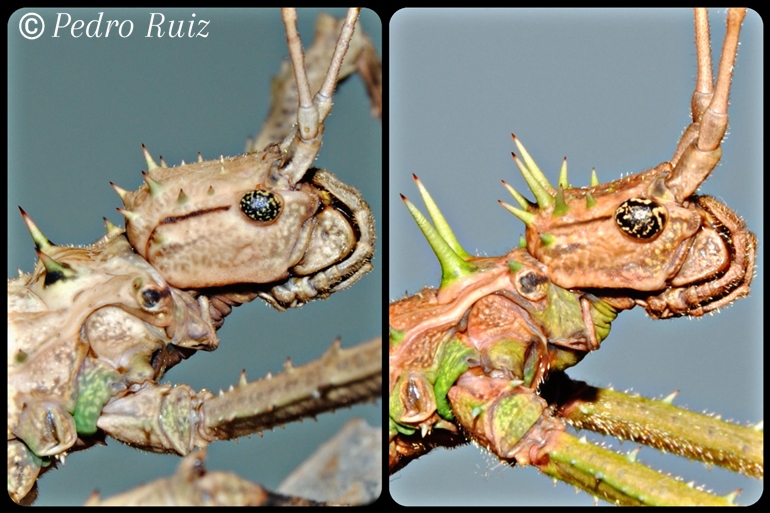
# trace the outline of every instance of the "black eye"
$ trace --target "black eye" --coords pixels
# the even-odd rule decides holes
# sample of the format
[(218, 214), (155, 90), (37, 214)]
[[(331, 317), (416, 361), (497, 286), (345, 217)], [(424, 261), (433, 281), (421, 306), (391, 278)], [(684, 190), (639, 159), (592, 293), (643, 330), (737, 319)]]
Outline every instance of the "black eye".
[(143, 307), (147, 309), (151, 309), (155, 307), (161, 299), (161, 295), (159, 291), (150, 287), (149, 289), (143, 291), (141, 295), (142, 299)]
[(651, 200), (640, 198), (632, 198), (622, 203), (617, 209), (615, 215), (615, 221), (619, 228), (626, 234), (635, 239), (652, 239), (659, 235), (663, 230), (666, 224), (667, 212), (665, 208), (657, 203)]
[(517, 277), (517, 290), (523, 297), (531, 301), (540, 301), (546, 297), (547, 287), (547, 278), (543, 275), (534, 271), (530, 271), (522, 274)]
[(264, 222), (269, 222), (275, 220), (280, 214), (282, 205), (279, 197), (272, 193), (260, 190), (255, 190), (244, 195), (240, 203), (240, 207), (243, 213), (252, 220)]

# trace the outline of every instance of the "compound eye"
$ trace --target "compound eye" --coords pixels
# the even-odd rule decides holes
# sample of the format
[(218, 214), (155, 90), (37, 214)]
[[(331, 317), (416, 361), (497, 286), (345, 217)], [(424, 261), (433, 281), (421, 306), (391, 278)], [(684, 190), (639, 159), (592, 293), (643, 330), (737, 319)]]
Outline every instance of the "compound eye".
[(278, 218), (281, 212), (282, 207), (282, 203), (279, 196), (270, 192), (262, 190), (254, 190), (244, 195), (240, 203), (240, 209), (246, 216), (255, 221), (264, 222), (271, 222)]
[(157, 312), (163, 308), (165, 304), (165, 298), (170, 295), (168, 289), (159, 288), (153, 284), (145, 287), (143, 278), (138, 277), (134, 279), (133, 284), (139, 306), (145, 311), (153, 313)]
[(521, 273), (516, 277), (516, 287), (518, 292), (526, 299), (533, 301), (539, 301), (545, 298), (547, 294), (548, 279), (543, 274), (532, 271)]
[(652, 240), (664, 230), (667, 218), (667, 211), (663, 206), (651, 200), (643, 198), (632, 198), (622, 203), (617, 209), (615, 213), (615, 221), (620, 230), (630, 237), (635, 239), (646, 240)]
[(153, 288), (149, 288), (142, 291), (141, 296), (142, 304), (143, 308), (148, 310), (152, 310), (156, 308), (161, 299), (161, 293), (157, 290)]

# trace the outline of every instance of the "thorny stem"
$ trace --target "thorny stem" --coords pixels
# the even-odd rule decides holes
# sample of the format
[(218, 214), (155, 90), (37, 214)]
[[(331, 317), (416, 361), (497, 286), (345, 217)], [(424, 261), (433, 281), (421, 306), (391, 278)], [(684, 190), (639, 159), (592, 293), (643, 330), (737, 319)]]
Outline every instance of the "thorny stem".
[(548, 387), (566, 391), (558, 400), (558, 416), (577, 429), (586, 429), (645, 444), (662, 450), (726, 468), (756, 478), (763, 478), (763, 432), (759, 429), (732, 424), (714, 417), (693, 412), (676, 407), (666, 400), (654, 400), (590, 386), (583, 382), (572, 380), (564, 374), (556, 374), (550, 377)]
[(732, 497), (720, 497), (692, 487), (681, 481), (669, 478), (652, 469), (634, 462), (625, 456), (578, 439), (565, 431), (555, 431), (549, 438), (550, 453), (543, 464), (537, 466), (541, 472), (574, 485), (604, 499), (619, 505), (730, 505)]
[[(735, 425), (713, 417), (692, 412), (672, 405), (670, 400), (651, 400), (638, 396), (589, 386), (583, 382), (571, 380), (565, 373), (553, 373), (541, 389), (544, 398), (555, 406), (550, 421), (563, 421), (577, 429), (586, 429), (644, 444), (710, 464), (718, 465), (757, 478), (763, 477), (763, 432), (759, 426), (747, 427)], [(545, 474), (576, 486), (606, 500), (619, 504), (733, 504), (734, 494), (720, 497), (695, 488), (679, 480), (667, 477), (635, 461), (634, 457), (624, 456), (581, 440), (562, 430), (555, 429), (527, 435), (535, 448), (547, 447), (547, 455), (530, 462)], [(469, 442), (461, 432), (435, 429), (424, 437), (417, 433), (411, 436), (399, 435), (391, 442), (389, 467), (391, 475), (436, 447), (453, 448)]]
[(350, 349), (340, 349), (338, 341), (318, 360), (296, 368), (287, 365), (285, 372), (250, 383), (243, 383), (223, 394), (206, 402), (203, 408), (205, 428), (215, 439), (225, 440), (262, 431), (295, 420), (379, 397), (382, 392), (382, 341), (380, 336)]

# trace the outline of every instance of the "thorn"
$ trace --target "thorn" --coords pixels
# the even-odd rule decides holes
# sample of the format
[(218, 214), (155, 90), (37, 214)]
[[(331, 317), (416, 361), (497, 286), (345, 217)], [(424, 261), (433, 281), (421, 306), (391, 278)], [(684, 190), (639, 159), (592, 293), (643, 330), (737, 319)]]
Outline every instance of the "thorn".
[(294, 369), (290, 358), (287, 358), (284, 363), (283, 367), (286, 372), (292, 372)]
[(673, 404), (673, 402), (674, 398), (678, 395), (680, 391), (679, 390), (675, 390), (667, 396), (665, 398), (661, 399), (662, 402), (668, 404)]
[(159, 167), (156, 164), (147, 148), (143, 143), (142, 145), (142, 149), (147, 167), (147, 171), (149, 172)]
[(579, 442), (584, 444), (587, 443), (587, 439), (585, 435), (583, 435), (579, 440)]
[(181, 166), (182, 166), (186, 165), (185, 161), (182, 159), (180, 165)]
[(447, 243), (454, 252), (463, 259), (466, 260), (471, 257), (461, 245), (457, 239), (443, 215), (423, 184), (415, 174), (412, 175), (415, 182), (437, 232)]
[(545, 208), (554, 202), (553, 198), (543, 184), (539, 182), (537, 178), (533, 175), (531, 170), (512, 152), (511, 155), (530, 189), (533, 193), (540, 208)]
[(214, 190), (213, 186), (209, 186), (207, 193), (209, 196), (213, 196), (215, 194), (215, 190)]
[(514, 207), (498, 199), (498, 203), (504, 208), (523, 222), (525, 226), (530, 227), (535, 220), (537, 215), (531, 213)]
[(536, 179), (542, 186), (545, 190), (554, 190), (554, 187), (550, 183), (544, 173), (540, 169), (522, 144), (514, 134), (511, 134), (513, 140), (519, 150), (523, 160), (532, 177)]
[(197, 162), (199, 163), (204, 162), (204, 160), (201, 152), (198, 152), (197, 155)]
[(239, 386), (243, 386), (247, 384), (248, 383), (245, 369), (243, 369), (240, 375), (239, 382)]
[[(330, 346), (321, 357), (323, 359), (330, 359), (335, 357), (341, 350), (341, 339), (338, 335), (334, 340)], [(391, 339), (392, 337), (392, 327), (391, 329)]]
[(763, 419), (753, 426), (754, 431), (755, 430), (758, 431), (763, 431)]
[(630, 453), (627, 453), (626, 457), (629, 462), (633, 463), (637, 461), (637, 457), (641, 449), (641, 447), (637, 447), (629, 452)]
[(539, 237), (541, 241), (542, 244), (546, 247), (550, 246), (551, 245), (555, 242), (555, 238), (553, 235), (549, 234), (545, 233), (547, 234), (541, 234)]
[(520, 236), (519, 241), (519, 247), (525, 249), (527, 248), (526, 239), (522, 236)]
[(742, 490), (743, 489), (739, 488), (723, 496), (729, 504), (735, 504), (735, 500), (742, 492)]
[(442, 268), (442, 276), (440, 288), (444, 288), (461, 279), (471, 275), (476, 271), (476, 266), (465, 260), (454, 251), (451, 246), (412, 203), (401, 193), (401, 197), (412, 216), (436, 255)]
[(272, 373), (270, 372), (269, 371), (265, 377), (265, 379), (270, 380), (268, 379), (272, 379)]
[(37, 253), (46, 270), (46, 275), (44, 281), (44, 286), (48, 286), (60, 280), (74, 278), (77, 274), (67, 263), (60, 263), (40, 250), (36, 248)]
[(151, 240), (154, 245), (159, 246), (165, 246), (168, 242), (168, 238), (156, 232), (155, 231), (152, 235)]
[(589, 191), (586, 195), (586, 208), (589, 209), (593, 208), (597, 203), (593, 196), (592, 196), (590, 192)]
[(564, 190), (560, 184), (555, 197), (555, 205), (552, 217), (559, 217), (564, 215), (569, 212), (569, 207), (565, 201), (564, 194)]
[(531, 206), (528, 200), (505, 181), (501, 179), (501, 181), (504, 186), (508, 191), (514, 198), (521, 207), (521, 208), (526, 210)]
[(150, 177), (148, 173), (142, 172), (142, 175), (149, 188), (151, 198), (156, 198), (163, 193), (165, 187), (161, 184)]
[(567, 164), (567, 160), (566, 155), (563, 160), (557, 185), (562, 188), (565, 189), (571, 188), (570, 187), (568, 179)]
[(19, 210), (36, 247), (39, 250), (45, 250), (55, 245), (40, 231), (40, 230), (32, 220), (19, 205)]
[(162, 156), (159, 156), (160, 166), (162, 168), (168, 168), (168, 166), (166, 162), (165, 161)]
[(184, 193), (183, 189), (180, 189), (176, 202), (177, 205), (182, 205), (188, 202), (189, 201), (189, 197)]
[(103, 217), (104, 225), (105, 223), (106, 234), (107, 236), (111, 236), (116, 235), (120, 232), (122, 231), (117, 225), (113, 224), (110, 220), (105, 217)]
[(115, 209), (124, 216), (128, 221), (133, 222), (137, 221), (141, 216), (141, 215), (131, 211), (120, 208)]
[(112, 182), (109, 182), (111, 186), (119, 196), (121, 200), (125, 201), (125, 196), (130, 192), (120, 187)]
[(597, 186), (600, 184), (595, 168), (592, 171), (591, 175), (590, 186), (593, 187)]

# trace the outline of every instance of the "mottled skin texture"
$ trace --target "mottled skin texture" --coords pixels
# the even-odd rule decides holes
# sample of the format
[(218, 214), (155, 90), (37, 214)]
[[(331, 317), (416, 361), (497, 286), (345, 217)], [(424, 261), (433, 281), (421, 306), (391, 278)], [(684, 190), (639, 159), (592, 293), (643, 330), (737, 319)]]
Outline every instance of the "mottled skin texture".
[[(526, 232), (527, 245), (537, 259), (549, 266), (551, 278), (566, 288), (632, 288), (642, 291), (663, 289), (670, 277), (676, 274), (687, 254), (688, 244), (701, 225), (701, 215), (694, 206), (680, 207), (661, 181), (660, 173), (670, 171), (669, 164), (662, 164), (655, 169), (591, 188), (565, 190), (563, 195), (570, 211), (560, 216), (553, 215), (554, 206), (542, 210), (532, 209), (539, 214)], [(632, 198), (650, 198), (667, 210), (666, 228), (652, 240), (632, 238), (617, 226), (615, 216), (618, 206)], [(540, 235), (548, 233), (556, 240), (548, 244), (541, 242)], [(588, 207), (586, 197), (590, 193), (596, 203)]]
[(182, 359), (175, 347), (212, 350), (218, 343), (206, 308), (202, 310), (189, 294), (172, 288), (156, 270), (135, 254), (121, 230), (113, 230), (96, 244), (84, 248), (43, 245), (46, 257), (53, 259), (66, 271), (62, 277), (39, 261), (34, 273), (8, 281), (9, 313), (8, 382), (9, 492), (14, 501), (21, 501), (34, 486), (41, 463), (39, 457), (55, 457), (65, 453), (75, 444), (80, 433), (92, 434), (102, 405), (127, 393), (132, 385), (156, 382), (167, 368)]
[(749, 293), (756, 250), (756, 238), (735, 213), (714, 198), (694, 195), (682, 200), (676, 198), (676, 191), (668, 185), (674, 172), (670, 163), (663, 163), (653, 169), (612, 182), (591, 187), (558, 189), (548, 185), (545, 192), (554, 198), (549, 205), (528, 204), (528, 212), (534, 215), (527, 223), (525, 238), (528, 251), (546, 266), (553, 282), (569, 289), (596, 289), (599, 295), (630, 297), (655, 319), (687, 315), (700, 316)]
[[(370, 261), (374, 248), (374, 228), (370, 209), (355, 189), (342, 183), (329, 172), (311, 169), (301, 183), (289, 187), (280, 176), (290, 158), (276, 145), (270, 145), (262, 152), (174, 167), (156, 167), (148, 155), (149, 182), (136, 191), (128, 193), (116, 187), (124, 202), (124, 213), (127, 217), (127, 234), (138, 253), (145, 258), (175, 286), (187, 289), (199, 289), (254, 284), (274, 284), (274, 289), (258, 294), (279, 308), (298, 306), (309, 300), (328, 296), (331, 292), (345, 288), (371, 269)], [(256, 192), (270, 203), (257, 211), (243, 204)]]
[[(704, 13), (695, 17), (698, 73), (691, 104), (692, 123), (686, 128), (671, 159), (647, 171), (609, 183), (576, 189), (572, 188), (566, 175), (566, 161), (556, 189), (552, 186), (514, 135), (523, 162), (513, 155), (538, 203), (532, 203), (515, 193), (516, 201), (529, 213), (520, 216), (527, 226), (526, 243), (528, 251), (548, 268), (549, 276), (554, 283), (569, 289), (607, 289), (609, 294), (637, 298), (653, 318), (704, 314), (748, 294), (756, 251), (756, 238), (734, 212), (713, 198), (693, 194), (716, 166), (721, 157), (721, 143), (728, 126), (727, 104), (743, 14), (733, 9), (728, 16), (728, 29), (715, 81), (712, 77), (708, 23)], [(646, 297), (646, 292), (661, 292)]]
[[(400, 87), (401, 118), (400, 131), (413, 146), (399, 145), (392, 167), (391, 189), (412, 196), (411, 172), (423, 179), (472, 253), (501, 254), (524, 229), (493, 202), (498, 197), (515, 205), (495, 183), (500, 177), (520, 188), (508, 151), (513, 149), (508, 134), (515, 129), (554, 184), (563, 154), (568, 156), (572, 186), (588, 185), (591, 167), (595, 166), (602, 183), (643, 169), (669, 158), (683, 127), (695, 69), (692, 46), (692, 11), (679, 12), (679, 25), (665, 21), (676, 16), (671, 11), (631, 16), (626, 12), (563, 13), (537, 12), (528, 15), (514, 9), (505, 20), (501, 10), (493, 16), (458, 16), (439, 25), (427, 11), (411, 28), (424, 39), (402, 37), (397, 62), (416, 48), (430, 48), (409, 68), (399, 65)], [(757, 310), (748, 318), (737, 314), (762, 301), (760, 269), (752, 283), (754, 296), (695, 322), (653, 322), (637, 311), (613, 325), (614, 337), (568, 374), (591, 383), (661, 397), (680, 387), (683, 392), (674, 402), (742, 421), (761, 419), (761, 383), (741, 384), (734, 380), (756, 378), (761, 363)], [(438, 451), (391, 480), (393, 498), (402, 504), (522, 504), (593, 503), (590, 494), (576, 494), (572, 486), (552, 483), (532, 469), (507, 468), (471, 444), (460, 450)], [(740, 131), (745, 116), (739, 105), (745, 101), (749, 117), (758, 97), (738, 88), (731, 96), (730, 133), (724, 144), (726, 158), (701, 187), (746, 217), (747, 224), (761, 236), (762, 222), (753, 215), (760, 190), (755, 186), (761, 158), (749, 164), (733, 163), (731, 157), (757, 154), (742, 147), (757, 148), (758, 122)], [(418, 292), (426, 282), (436, 286), (437, 267), (415, 227), (409, 227), (397, 195), (392, 195), (392, 212), (403, 217), (391, 225), (392, 257), (392, 274), (390, 298)], [(717, 476), (700, 463), (689, 463), (690, 474), (684, 459), (641, 449), (640, 460), (660, 458), (650, 465), (702, 483)], [(418, 137), (446, 120), (445, 98), (461, 97), (471, 91), (478, 100), (451, 118), (472, 129), (461, 131), (461, 142), (441, 132), (433, 139)], [(749, 52), (760, 42), (746, 38), (740, 49), (736, 77), (758, 86), (761, 82), (752, 75), (758, 63)], [(744, 486), (735, 476), (721, 477), (710, 485), (722, 493)], [(430, 87), (424, 87), (421, 62), (432, 62)], [(724, 11), (712, 12), (712, 28), (724, 30)], [(742, 494), (743, 502), (752, 503), (761, 492), (761, 482), (748, 485), (759, 492)], [(457, 35), (446, 22), (470, 35), (461, 44), (449, 45)], [(676, 54), (677, 65), (663, 73), (661, 63)], [(711, 340), (726, 347), (723, 354), (706, 345)], [(510, 49), (538, 49), (537, 56)], [(714, 375), (732, 375), (733, 380), (713, 380)], [(720, 47), (722, 36), (714, 34), (713, 48)], [(628, 442), (622, 442), (621, 453), (630, 450)], [(403, 134), (406, 126), (414, 127), (415, 133)], [(466, 63), (462, 73), (456, 73), (460, 62)], [(473, 148), (470, 152), (454, 151), (459, 147)], [(618, 58), (607, 67), (609, 54)], [(635, 45), (648, 53), (633, 53)], [(584, 58), (574, 61), (578, 51)]]
[[(304, 225), (319, 209), (320, 199), (310, 186), (301, 187), (296, 191), (283, 190), (274, 192), (280, 198), (281, 212), (279, 218), (268, 222), (255, 221), (247, 217), (239, 207), (242, 197), (254, 189), (272, 192), (267, 183), (271, 169), (282, 164), (280, 149), (276, 145), (265, 152), (171, 168), (157, 168), (150, 171), (150, 177), (161, 185), (162, 193), (151, 195), (146, 185), (124, 198), (124, 208), (135, 214), (127, 221), (127, 232), (137, 251), (179, 287), (196, 288), (220, 286), (237, 282), (265, 283), (285, 278), (289, 275), (288, 269), (300, 260), (308, 241), (313, 224)], [(186, 198), (179, 201), (181, 190)], [(210, 269), (202, 274), (199, 269)]]
[[(358, 69), (367, 83), (375, 108), (379, 109), (378, 89), (382, 79), (374, 72), (380, 65), (368, 39), (361, 35), (353, 40), (351, 53), (342, 52), (337, 59), (330, 34), (347, 25), (322, 18), (317, 28), (313, 63), (312, 84), (303, 67), (298, 80), (309, 97), (299, 99), (302, 109), (273, 110), (264, 130), (277, 139), (258, 149), (262, 136), (249, 147), (253, 152), (240, 156), (204, 161), (200, 154), (198, 163), (169, 168), (163, 160), (159, 167), (144, 147), (148, 173), (144, 175), (146, 184), (133, 193), (114, 186), (124, 203), (128, 237), (138, 252), (160, 271), (175, 287), (199, 289), (254, 284), (266, 285), (255, 292), (279, 309), (300, 306), (308, 301), (348, 287), (372, 268), (370, 262), (374, 249), (374, 226), (370, 209), (357, 190), (341, 182), (328, 171), (310, 169), (321, 146), (325, 118), (329, 114), (334, 81), (329, 82), (329, 77), (339, 78), (332, 68), (320, 75), (328, 79), (320, 86), (318, 53), (335, 53), (340, 78)], [(296, 100), (297, 89), (291, 81), (278, 85), (288, 78), (284, 72), (274, 83), (274, 103)], [(299, 123), (285, 133), (286, 117)], [(305, 118), (308, 112), (314, 113), (309, 124)], [(251, 200), (259, 197), (264, 205), (258, 205)], [(310, 91), (316, 93), (311, 102)]]
[[(486, 265), (475, 265), (476, 259), (462, 249), (432, 199), (414, 176), (434, 225), (430, 224), (402, 194), (404, 202), (439, 259), (442, 269), (442, 282), (439, 291), (423, 290), (416, 299), (406, 298), (391, 305), (390, 388), (390, 465), (392, 471), (434, 447), (432, 430), (443, 429), (478, 442), (502, 460), (546, 466), (550, 456), (555, 462), (562, 455), (546, 446), (565, 430), (559, 419), (549, 418), (548, 403), (539, 396), (539, 387), (551, 370), (564, 370), (583, 357), (559, 358), (563, 347), (587, 352), (598, 348), (597, 329), (600, 324), (589, 309), (602, 311), (609, 303), (620, 309), (643, 303), (652, 316), (699, 315), (749, 293), (757, 241), (733, 212), (712, 198), (693, 196), (694, 190), (715, 166), (720, 154), (719, 144), (726, 128), (726, 105), (712, 126), (709, 118), (720, 109), (718, 92), (704, 102), (710, 106), (705, 114), (693, 105), (693, 121), (670, 163), (615, 182), (576, 190), (569, 186), (565, 162), (557, 189), (552, 186), (514, 135), (522, 159), (514, 158), (537, 201), (536, 205), (508, 187), (521, 209), (504, 205), (528, 226), (524, 247), (498, 259), (508, 263), (513, 291), (503, 278), (502, 265), (488, 265), (494, 258), (481, 259)], [(728, 24), (735, 43), (743, 15), (731, 12)], [(605, 480), (601, 472), (588, 472), (586, 491)], [(582, 332), (565, 330), (561, 320), (583, 321)], [(730, 76), (721, 72), (717, 87), (729, 86)], [(540, 434), (528, 435), (537, 423), (549, 424)], [(542, 301), (562, 317), (546, 314)], [(590, 289), (607, 297), (607, 303), (589, 293)], [(576, 467), (586, 462), (573, 459), (567, 464)], [(698, 29), (699, 55), (704, 34)], [(544, 293), (559, 289), (566, 294)], [(587, 341), (571, 342), (582, 335)], [(725, 43), (728, 62), (731, 52)]]
[[(66, 401), (62, 417), (79, 408), (79, 402), (97, 388), (109, 388), (106, 399), (110, 400), (102, 413), (102, 401), (96, 409), (100, 429), (123, 441), (149, 447), (160, 452), (188, 453), (200, 438), (189, 433), (199, 403), (211, 395), (207, 392), (196, 396), (188, 386), (156, 386), (155, 382), (165, 370), (189, 354), (185, 349), (212, 349), (216, 347), (216, 338), (209, 314), (208, 304), (202, 295), (197, 303), (192, 294), (169, 286), (162, 272), (135, 254), (123, 235), (112, 231), (107, 239), (120, 241), (120, 253), (108, 251), (98, 245), (75, 249), (87, 253), (82, 258), (85, 267), (104, 260), (119, 268), (122, 257), (139, 266), (139, 270), (126, 266), (139, 307), (128, 303), (112, 306), (124, 300), (115, 280), (122, 273), (112, 268), (83, 270), (75, 276), (96, 275), (96, 282), (72, 282), (75, 278), (65, 275), (68, 293), (77, 297), (100, 297), (109, 304), (101, 308), (97, 302), (84, 304), (61, 301), (64, 316), (68, 315), (67, 309), (74, 308), (83, 315), (66, 317), (67, 341), (78, 340), (82, 351), (63, 346), (62, 351), (70, 356), (70, 364), (62, 367), (70, 373), (58, 382), (69, 388), (54, 391), (56, 400)], [(369, 262), (373, 249), (373, 226), (370, 212), (356, 190), (341, 183), (325, 172), (308, 172), (308, 182), (283, 189), (283, 195), (300, 197), (300, 206), (280, 200), (282, 225), (266, 240), (246, 237), (252, 247), (261, 246), (269, 251), (255, 258), (264, 261), (263, 270), (282, 259), (291, 261), (286, 266), (296, 264), (308, 277), (330, 266), (324, 278), (312, 284), (328, 284), (328, 288), (314, 289), (311, 297), (324, 297), (350, 284), (372, 268)], [(42, 329), (31, 336), (46, 338), (52, 330), (61, 328), (48, 310), (42, 314), (52, 323), (27, 323), (18, 338), (24, 342), (32, 328), (42, 324)], [(190, 276), (205, 275), (217, 262), (203, 258), (191, 259), (192, 267), (182, 268)], [(11, 291), (13, 282), (9, 282), (9, 303), (22, 312), (36, 309), (23, 303), (28, 300), (29, 291)], [(291, 155), (274, 144), (262, 155), (277, 156), (280, 165), (291, 161)], [(20, 499), (37, 476), (30, 473), (15, 472), (24, 480), (13, 499)], [(145, 269), (158, 281), (158, 289), (147, 295), (142, 280)], [(29, 354), (9, 346), (9, 364), (29, 361)], [(41, 276), (39, 262), (36, 277), (45, 280), (46, 288), (54, 289), (53, 270)], [(46, 425), (38, 424), (23, 434), (45, 438)], [(331, 264), (352, 254), (357, 258), (356, 264), (337, 267)], [(74, 430), (69, 428), (64, 449), (54, 455), (62, 455), (73, 442)], [(9, 471), (12, 455), (22, 451), (20, 442), (14, 442), (12, 451), (9, 442)], [(231, 275), (229, 280), (218, 285), (249, 282), (241, 276)], [(274, 281), (274, 275), (262, 275), (253, 280), (260, 283)], [(22, 384), (32, 386), (36, 380), (27, 375), (19, 377)], [(108, 379), (95, 384), (91, 376), (100, 376), (112, 372)], [(70, 265), (53, 250), (44, 248), (48, 254), (55, 254), (61, 265)], [(302, 244), (294, 244), (297, 231), (304, 233)], [(83, 358), (89, 343), (93, 358)], [(361, 236), (367, 240), (357, 247), (355, 238)], [(17, 286), (23, 288), (29, 284), (22, 277)], [(284, 278), (292, 275), (284, 269), (278, 273)], [(82, 368), (89, 368), (84, 386)], [(106, 280), (109, 286), (99, 286), (98, 279)], [(9, 307), (9, 323), (16, 311)], [(11, 300), (16, 294), (23, 299), (15, 303)], [(197, 232), (194, 228), (186, 233), (188, 237)], [(159, 215), (159, 225), (168, 218)], [(280, 251), (288, 245), (289, 255)], [(9, 433), (14, 425), (9, 416)], [(122, 415), (123, 422), (111, 422)], [(48, 351), (56, 357), (61, 354), (56, 351)], [(315, 148), (321, 147), (319, 135)], [(215, 160), (217, 170), (221, 161)]]
[[(500, 258), (470, 258), (480, 268), (476, 273), (440, 290), (429, 289), (391, 304), (389, 318), (391, 333), (389, 357), (390, 427), (390, 471), (402, 464), (400, 460), (414, 457), (403, 436), (425, 437), (438, 428), (457, 434), (459, 425), (471, 436), (513, 458), (514, 448), (530, 427), (538, 421), (547, 404), (537, 396), (538, 387), (551, 370), (562, 370), (580, 361), (590, 347), (597, 346), (609, 331), (596, 328), (614, 319), (614, 311), (604, 309), (599, 298), (588, 296), (591, 327), (584, 324), (580, 302), (581, 294), (572, 294), (549, 282), (543, 265), (534, 260), (524, 249), (517, 249)], [(512, 408), (517, 411), (518, 427), (501, 428), (506, 418), (510, 419)], [(489, 412), (482, 423), (476, 423), (475, 408)]]

